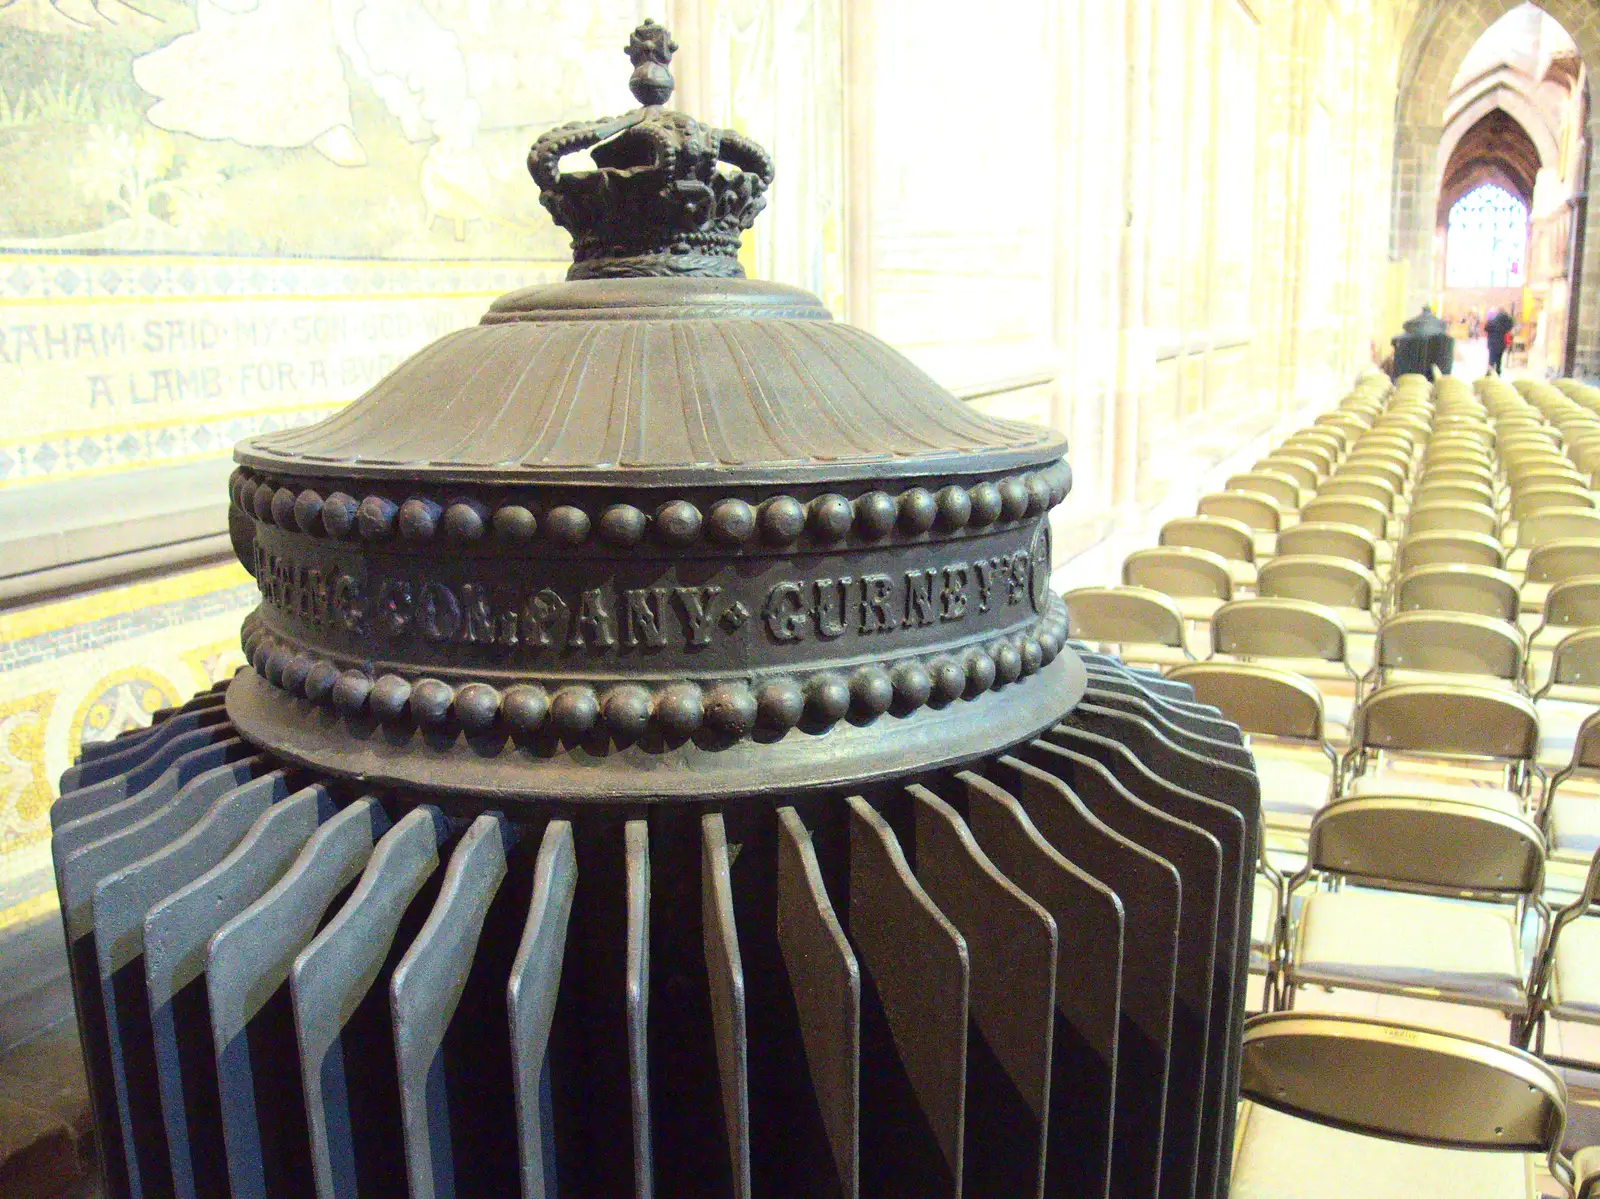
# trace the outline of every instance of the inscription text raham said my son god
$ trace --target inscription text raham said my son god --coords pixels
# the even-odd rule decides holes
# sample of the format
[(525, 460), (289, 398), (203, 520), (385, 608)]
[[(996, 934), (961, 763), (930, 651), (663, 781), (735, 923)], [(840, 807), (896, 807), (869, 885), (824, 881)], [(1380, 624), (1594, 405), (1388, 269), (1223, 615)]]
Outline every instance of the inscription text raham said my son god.
[(987, 614), (989, 623), (1008, 625), (1007, 611), (1031, 604), (1039, 610), (1046, 567), (1027, 551), (900, 572), (779, 581), (754, 594), (716, 584), (594, 587), (570, 592), (556, 587), (528, 587), (325, 570), (296, 563), (257, 544), (255, 575), (264, 596), (280, 611), (315, 628), (352, 635), (513, 649), (558, 651), (705, 647), (718, 638), (761, 634), (777, 645), (916, 630)]

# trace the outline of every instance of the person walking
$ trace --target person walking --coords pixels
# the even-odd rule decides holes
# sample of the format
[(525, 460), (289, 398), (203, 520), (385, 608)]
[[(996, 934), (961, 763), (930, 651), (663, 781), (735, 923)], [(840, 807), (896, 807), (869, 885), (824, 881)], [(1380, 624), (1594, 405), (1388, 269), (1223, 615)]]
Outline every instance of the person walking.
[(1494, 309), (1485, 323), (1484, 328), (1487, 344), (1489, 368), (1494, 374), (1500, 374), (1502, 370), (1502, 359), (1508, 347), (1515, 322), (1507, 312), (1499, 309)]

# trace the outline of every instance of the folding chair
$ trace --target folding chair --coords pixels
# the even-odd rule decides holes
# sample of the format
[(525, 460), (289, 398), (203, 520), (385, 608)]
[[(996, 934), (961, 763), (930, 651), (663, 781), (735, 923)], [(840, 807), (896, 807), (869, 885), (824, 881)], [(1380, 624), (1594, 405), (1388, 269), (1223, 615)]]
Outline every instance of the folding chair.
[(1443, 563), (1412, 568), (1399, 576), (1394, 589), (1394, 609), (1399, 612), (1426, 610), (1471, 613), (1492, 617), (1515, 625), (1519, 612), (1519, 590), (1515, 578), (1507, 572), (1488, 566), (1457, 563)]
[(1600, 512), (1559, 509), (1532, 514), (1518, 523), (1515, 547), (1508, 556), (1507, 567), (1513, 571), (1524, 570), (1534, 548), (1558, 541), (1575, 540), (1600, 541)]
[(1319, 496), (1307, 502), (1301, 509), (1301, 521), (1306, 522), (1344, 524), (1362, 529), (1375, 538), (1377, 562), (1387, 561), (1386, 539), (1388, 535), (1389, 514), (1383, 506), (1375, 501), (1358, 497), (1341, 497), (1325, 499)]
[(1247, 734), (1255, 757), (1265, 823), (1269, 826), (1305, 830), (1311, 818), (1329, 802), (1337, 790), (1339, 758), (1325, 734), (1323, 700), (1316, 687), (1297, 674), (1268, 665), (1209, 661), (1177, 667), (1168, 676), (1192, 686), (1197, 700), (1215, 707)]
[(1425, 505), (1431, 503), (1471, 503), (1492, 508), (1495, 504), (1495, 495), (1493, 485), (1479, 480), (1451, 479), (1437, 480), (1425, 475), (1419, 482), (1411, 498), (1413, 505)]
[(1432, 531), (1471, 532), (1487, 536), (1498, 536), (1500, 523), (1497, 513), (1488, 506), (1471, 503), (1434, 503), (1416, 504), (1411, 507), (1407, 522), (1407, 534), (1413, 534)]
[(1556, 539), (1531, 548), (1526, 557), (1521, 602), (1523, 612), (1540, 612), (1552, 587), (1557, 582), (1586, 575), (1600, 575), (1600, 539)]
[(1377, 556), (1376, 543), (1371, 533), (1355, 526), (1324, 522), (1307, 522), (1303, 520), (1298, 524), (1279, 533), (1278, 556), (1297, 556), (1308, 555), (1341, 558), (1354, 562), (1370, 571), (1374, 569)]
[(1310, 601), (1271, 596), (1236, 600), (1219, 608), (1211, 619), (1212, 656), (1208, 661), (1240, 661), (1270, 666), (1311, 680), (1358, 683), (1366, 668), (1357, 669), (1349, 657), (1346, 630), (1335, 609)]
[(1379, 795), (1450, 799), (1520, 814), (1537, 811), (1544, 794), (1533, 792), (1532, 781), (1546, 777), (1537, 763), (1539, 719), (1531, 700), (1505, 687), (1468, 683), (1404, 683), (1383, 687), (1363, 698), (1351, 726), (1351, 746), (1342, 764), (1342, 783), (1345, 796)]
[(1587, 488), (1571, 482), (1542, 482), (1512, 490), (1510, 510), (1513, 519), (1519, 521), (1534, 513), (1559, 509), (1584, 510), (1593, 511), (1597, 507), (1594, 497)]
[(1483, 485), (1493, 494), (1496, 488), (1496, 482), (1491, 467), (1483, 462), (1441, 464), (1425, 466), (1418, 478), (1419, 486), (1426, 484), (1460, 482)]
[(1383, 506), (1386, 512), (1393, 513), (1396, 500), (1396, 493), (1387, 478), (1374, 474), (1367, 474), (1358, 467), (1350, 470), (1341, 470), (1321, 484), (1316, 493), (1317, 497), (1326, 499), (1356, 496), (1371, 500)]
[(1417, 567), (1452, 563), (1483, 566), (1498, 569), (1503, 567), (1506, 555), (1505, 547), (1498, 539), (1481, 534), (1449, 531), (1437, 531), (1406, 535), (1396, 548), (1395, 572), (1401, 574)]
[(1454, 612), (1414, 611), (1389, 616), (1378, 626), (1372, 675), (1380, 687), (1388, 684), (1461, 681), (1523, 690), (1525, 686), (1522, 673), (1525, 651), (1520, 630), (1497, 618)]
[(1314, 491), (1323, 476), (1319, 462), (1308, 454), (1301, 454), (1288, 450), (1279, 450), (1256, 462), (1253, 469), (1259, 471), (1271, 471), (1289, 476), (1294, 479), (1303, 491)]
[(1373, 572), (1352, 559), (1325, 555), (1281, 554), (1258, 567), (1257, 596), (1308, 601), (1332, 609), (1349, 634), (1370, 636), (1376, 632), (1377, 621), (1372, 608), (1381, 586)]
[(1567, 762), (1551, 777), (1541, 811), (1541, 822), (1545, 830), (1551, 858), (1567, 861), (1590, 861), (1600, 852), (1600, 792), (1573, 794), (1569, 784), (1575, 781), (1600, 782), (1600, 711), (1591, 710), (1582, 722), (1573, 738), (1572, 750)]
[(1226, 491), (1240, 491), (1264, 495), (1273, 500), (1284, 514), (1297, 512), (1303, 499), (1299, 482), (1291, 476), (1273, 471), (1259, 469), (1229, 477), (1224, 485)]
[(1209, 551), (1226, 560), (1235, 586), (1253, 588), (1256, 582), (1255, 539), (1251, 528), (1237, 521), (1220, 517), (1198, 516), (1176, 518), (1165, 523), (1159, 532), (1158, 545), (1163, 546), (1186, 547)]
[(1593, 575), (1581, 575), (1553, 584), (1546, 594), (1545, 606), (1538, 623), (1528, 635), (1530, 686), (1537, 691), (1548, 674), (1549, 656), (1558, 644), (1574, 631), (1600, 624), (1600, 573)]
[(1534, 696), (1540, 715), (1540, 762), (1547, 766), (1559, 766), (1570, 757), (1572, 747), (1582, 723), (1600, 704), (1600, 626), (1591, 625), (1567, 634), (1551, 651), (1547, 668), (1533, 681), (1538, 685)]
[(1255, 531), (1257, 557), (1275, 553), (1277, 535), (1282, 523), (1282, 515), (1275, 501), (1266, 495), (1242, 491), (1225, 491), (1202, 496), (1197, 503), (1197, 515), (1222, 517), (1239, 521)]
[(1358, 450), (1350, 455), (1341, 465), (1341, 469), (1369, 474), (1385, 479), (1396, 493), (1404, 492), (1410, 476), (1409, 470), (1405, 465), (1396, 463), (1389, 456), (1366, 453)]
[(1593, 1194), (1589, 1170), (1568, 1160), (1561, 1151), (1566, 1125), (1566, 1089), (1558, 1072), (1521, 1049), (1436, 1030), (1371, 1019), (1323, 1014), (1279, 1013), (1252, 1017), (1245, 1028), (1241, 1066), (1241, 1094), (1246, 1101), (1240, 1119), (1231, 1194), (1239, 1199), (1538, 1199), (1537, 1168), (1545, 1168), (1570, 1199), (1586, 1199)]
[(1113, 646), (1125, 661), (1165, 667), (1195, 659), (1186, 642), (1184, 618), (1173, 600), (1158, 591), (1136, 587), (1089, 587), (1072, 590), (1063, 596), (1068, 611), (1070, 636), (1102, 647), (1108, 652)]
[(1441, 797), (1373, 794), (1341, 797), (1314, 816), (1309, 832), (1306, 865), (1286, 885), (1286, 910), (1292, 911), (1295, 894), (1311, 879), (1348, 884), (1336, 890), (1314, 889), (1303, 894), (1283, 967), (1284, 1003), (1292, 1007), (1296, 990), (1307, 985), (1401, 995), (1494, 1009), (1516, 1020), (1529, 1008), (1529, 968), (1522, 951), (1522, 911), (1531, 908), (1544, 918), (1545, 843), (1539, 829), (1524, 816), (1495, 806)]
[(1226, 560), (1206, 550), (1183, 547), (1161, 547), (1133, 551), (1124, 559), (1122, 577), (1123, 585), (1150, 589), (1172, 597), (1185, 620), (1204, 623), (1218, 607), (1232, 599), (1232, 576)]

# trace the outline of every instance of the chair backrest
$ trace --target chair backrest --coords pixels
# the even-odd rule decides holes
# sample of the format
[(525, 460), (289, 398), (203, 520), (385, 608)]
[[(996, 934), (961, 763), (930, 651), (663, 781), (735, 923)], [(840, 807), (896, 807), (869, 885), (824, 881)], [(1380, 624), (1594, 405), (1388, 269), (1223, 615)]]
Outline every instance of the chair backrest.
[(1314, 816), (1308, 840), (1308, 866), (1312, 869), (1358, 879), (1366, 883), (1398, 889), (1490, 895), (1535, 894), (1542, 883), (1545, 854), (1544, 838), (1535, 825), (1521, 815), (1484, 804), (1428, 797), (1365, 795), (1340, 799)]
[(1290, 453), (1309, 458), (1317, 463), (1321, 474), (1326, 475), (1340, 458), (1342, 447), (1331, 437), (1299, 434), (1286, 440), (1277, 452)]
[(1412, 455), (1410, 450), (1394, 443), (1382, 440), (1376, 436), (1363, 438), (1353, 446), (1347, 460), (1366, 463), (1386, 463), (1403, 474), (1408, 474), (1412, 465)]
[(1426, 467), (1419, 476), (1419, 487), (1427, 484), (1462, 481), (1481, 484), (1493, 493), (1495, 482), (1491, 469), (1481, 464), (1443, 464)]
[(1212, 615), (1211, 634), (1214, 652), (1245, 657), (1315, 659), (1333, 662), (1343, 662), (1346, 652), (1346, 632), (1336, 613), (1316, 602), (1268, 596), (1236, 600), (1222, 606)]
[(1590, 627), (1576, 630), (1565, 637), (1557, 644), (1553, 653), (1548, 687), (1558, 685), (1591, 688), (1600, 687), (1600, 627)]
[(1300, 486), (1307, 489), (1314, 489), (1322, 477), (1321, 466), (1310, 456), (1285, 449), (1276, 452), (1257, 462), (1253, 469), (1274, 471), (1295, 479)]
[(1168, 596), (1149, 589), (1122, 587), (1086, 587), (1067, 592), (1063, 598), (1068, 610), (1070, 635), (1089, 642), (1123, 645), (1157, 645), (1180, 649), (1185, 647), (1184, 618)]
[(1537, 487), (1564, 486), (1586, 492), (1589, 486), (1588, 474), (1564, 460), (1559, 464), (1539, 464), (1514, 472), (1507, 471), (1507, 478), (1513, 493)]
[(1537, 512), (1561, 509), (1594, 511), (1597, 506), (1591, 492), (1586, 488), (1570, 483), (1541, 483), (1536, 485), (1515, 488), (1512, 493), (1511, 510), (1513, 518), (1520, 520)]
[(1399, 577), (1396, 587), (1396, 606), (1399, 611), (1430, 610), (1480, 614), (1509, 622), (1516, 622), (1520, 606), (1520, 594), (1516, 579), (1507, 572), (1492, 567), (1457, 563), (1444, 563), (1411, 568)]
[(1411, 533), (1434, 531), (1463, 531), (1492, 536), (1498, 532), (1499, 520), (1494, 510), (1481, 504), (1467, 503), (1431, 503), (1411, 508), (1406, 529)]
[(1278, 534), (1277, 549), (1278, 557), (1308, 555), (1333, 557), (1347, 559), (1369, 570), (1374, 567), (1376, 559), (1376, 545), (1373, 535), (1363, 528), (1352, 525), (1302, 519), (1301, 523), (1283, 530)]
[(1530, 699), (1495, 685), (1459, 683), (1445, 684), (1406, 683), (1382, 687), (1365, 697), (1352, 719), (1350, 743), (1354, 750), (1376, 750), (1456, 758), (1529, 761), (1537, 754), (1539, 725), (1536, 711)]
[(1600, 512), (1558, 509), (1531, 514), (1518, 522), (1517, 543), (1520, 548), (1531, 548), (1555, 541), (1575, 539), (1600, 540)]
[(1353, 454), (1341, 464), (1341, 470), (1356, 470), (1381, 477), (1389, 481), (1396, 493), (1403, 489), (1409, 476), (1409, 472), (1386, 457), (1376, 457), (1358, 452)]
[(1500, 568), (1505, 563), (1505, 548), (1498, 539), (1481, 534), (1451, 531), (1434, 531), (1407, 535), (1396, 549), (1395, 569), (1400, 572), (1418, 567), (1446, 563), (1458, 563)]
[(1369, 610), (1380, 583), (1371, 571), (1351, 559), (1332, 556), (1294, 553), (1279, 555), (1262, 563), (1258, 569), (1257, 591), (1259, 596), (1306, 601), (1330, 607)]
[(1232, 579), (1225, 559), (1206, 550), (1187, 547), (1161, 547), (1133, 551), (1125, 559), (1123, 565), (1123, 584), (1130, 586), (1145, 587), (1174, 597), (1232, 598)]
[(1369, 1018), (1293, 1011), (1254, 1016), (1245, 1024), (1239, 1086), (1243, 1097), (1279, 1111), (1349, 1131), (1422, 1146), (1466, 1150), (1491, 1150), (1549, 1155), (1559, 1152), (1566, 1125), (1566, 1091), (1561, 1077), (1540, 1059), (1520, 1049), (1445, 1032)]
[(1301, 502), (1300, 485), (1293, 477), (1268, 470), (1256, 470), (1232, 476), (1225, 482), (1225, 490), (1255, 493), (1269, 497), (1282, 509), (1290, 511), (1297, 510)]
[(1317, 498), (1336, 498), (1350, 496), (1358, 496), (1372, 500), (1383, 506), (1386, 511), (1393, 512), (1395, 493), (1387, 479), (1380, 476), (1361, 474), (1358, 467), (1355, 471), (1340, 471), (1322, 483), (1316, 492)]
[(1202, 496), (1197, 503), (1197, 514), (1222, 517), (1238, 521), (1257, 531), (1276, 532), (1280, 526), (1280, 509), (1272, 498), (1263, 494), (1245, 491), (1225, 491)]
[(1520, 680), (1524, 651), (1520, 630), (1501, 619), (1457, 612), (1414, 611), (1391, 616), (1379, 626), (1375, 652), (1375, 665), (1381, 670), (1412, 670), (1488, 676), (1509, 681)]
[(1192, 686), (1196, 701), (1214, 706), (1247, 733), (1321, 743), (1323, 739), (1323, 705), (1320, 693), (1311, 682), (1289, 671), (1258, 664), (1203, 662), (1175, 667), (1168, 677)]
[(1552, 584), (1546, 598), (1544, 608), (1544, 624), (1555, 627), (1578, 628), (1600, 624), (1600, 573), (1592, 575), (1579, 575)]
[(1494, 499), (1492, 487), (1488, 484), (1476, 481), (1456, 480), (1434, 481), (1425, 477), (1417, 486), (1412, 497), (1413, 504), (1420, 505), (1431, 503), (1473, 503), (1492, 507)]
[(1525, 569), (1525, 579), (1529, 582), (1554, 582), (1583, 575), (1600, 574), (1600, 538), (1551, 539), (1530, 549)]
[(1176, 518), (1165, 523), (1159, 533), (1159, 545), (1188, 547), (1210, 551), (1226, 559), (1248, 562), (1254, 562), (1254, 535), (1251, 529), (1240, 522), (1223, 517), (1197, 516)]
[(1600, 770), (1600, 708), (1584, 719), (1575, 737), (1573, 754), (1567, 772), (1580, 769), (1593, 770)]
[(1376, 538), (1384, 538), (1387, 534), (1388, 514), (1384, 506), (1372, 500), (1353, 496), (1323, 498), (1319, 496), (1309, 501), (1302, 507), (1301, 518), (1303, 522), (1332, 523), (1351, 525), (1366, 531)]

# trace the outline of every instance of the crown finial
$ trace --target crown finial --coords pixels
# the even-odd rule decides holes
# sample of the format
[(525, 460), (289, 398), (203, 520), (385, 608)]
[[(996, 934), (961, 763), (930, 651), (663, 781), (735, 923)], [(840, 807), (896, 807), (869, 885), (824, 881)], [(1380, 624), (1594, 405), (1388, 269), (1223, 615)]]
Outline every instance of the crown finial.
[(630, 90), (641, 105), (658, 106), (665, 104), (672, 94), (675, 84), (669, 69), (671, 59), (679, 47), (667, 29), (650, 19), (646, 20), (631, 33), (626, 53), (635, 68), (630, 79)]
[[(540, 188), (540, 200), (556, 222), (571, 233), (574, 259), (568, 279), (652, 276), (742, 277), (737, 255), (741, 236), (764, 207), (775, 169), (770, 155), (754, 141), (734, 131), (717, 128), (661, 107), (671, 96), (675, 85), (668, 66), (678, 47), (666, 28), (648, 19), (632, 33), (625, 52), (634, 66), (629, 88), (643, 107), (618, 117), (572, 123), (547, 132), (529, 149), (529, 171)], [(597, 169), (590, 171), (561, 171), (561, 158), (588, 149)]]

